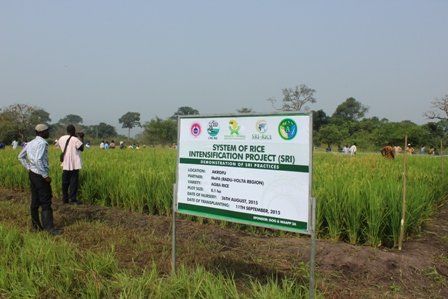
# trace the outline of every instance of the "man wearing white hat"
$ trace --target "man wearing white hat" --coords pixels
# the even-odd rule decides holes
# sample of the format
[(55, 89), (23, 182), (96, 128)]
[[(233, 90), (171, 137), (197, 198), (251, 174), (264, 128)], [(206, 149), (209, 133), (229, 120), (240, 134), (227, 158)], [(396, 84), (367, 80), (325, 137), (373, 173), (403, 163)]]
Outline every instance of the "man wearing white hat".
[[(27, 144), (21, 152), (18, 157), (19, 160), (29, 173), (31, 192), (31, 202), (30, 209), (33, 229), (38, 230), (45, 230), (51, 234), (56, 235), (60, 234), (59, 230), (54, 228), (53, 220), (52, 199), (51, 179), (49, 175), (48, 150), (48, 144), (45, 139), (49, 138), (49, 127), (44, 124), (38, 124), (35, 128), (36, 138)], [(39, 218), (39, 207), (41, 207), (41, 222)]]

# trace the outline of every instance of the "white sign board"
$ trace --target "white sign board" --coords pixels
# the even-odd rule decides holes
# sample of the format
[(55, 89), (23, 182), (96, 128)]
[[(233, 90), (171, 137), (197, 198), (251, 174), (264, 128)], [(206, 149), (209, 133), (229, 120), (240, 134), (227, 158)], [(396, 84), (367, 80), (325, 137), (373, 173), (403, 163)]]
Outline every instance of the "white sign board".
[(311, 116), (302, 114), (276, 114), (272, 115), (249, 115), (202, 117), (179, 117), (178, 157), (177, 172), (177, 211), (182, 213), (296, 232), (310, 233), (310, 205), (312, 138)]

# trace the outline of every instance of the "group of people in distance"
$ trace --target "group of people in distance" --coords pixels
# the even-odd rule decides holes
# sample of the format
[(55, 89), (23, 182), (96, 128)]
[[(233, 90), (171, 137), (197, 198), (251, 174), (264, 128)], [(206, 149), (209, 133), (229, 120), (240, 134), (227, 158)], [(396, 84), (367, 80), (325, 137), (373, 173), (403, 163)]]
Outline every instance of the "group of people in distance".
[[(35, 128), (36, 138), (26, 144), (18, 156), (20, 162), (28, 172), (30, 182), (31, 196), (30, 210), (32, 226), (33, 230), (39, 231), (44, 230), (53, 235), (59, 235), (61, 231), (55, 228), (53, 221), (52, 198), (52, 193), (49, 162), (48, 155), (48, 144), (46, 140), (49, 138), (49, 127), (45, 124), (38, 124)], [(74, 125), (67, 125), (67, 134), (58, 139), (57, 144), (61, 151), (60, 159), (62, 171), (62, 203), (79, 205), (83, 203), (77, 199), (77, 195), (79, 183), (79, 171), (82, 167), (81, 153), (84, 149), (84, 133), (77, 133)], [(39, 207), (41, 211), (39, 218)]]
[[(403, 152), (403, 151), (402, 147), (398, 146), (393, 146), (389, 144), (381, 149), (380, 153), (381, 152), (382, 156), (388, 159), (394, 159), (396, 155)], [(408, 144), (405, 148), (406, 149), (404, 151), (408, 154), (415, 154), (415, 149), (410, 145), (412, 144)], [(435, 155), (437, 150), (433, 147), (431, 147), (428, 151), (429, 156), (430, 155)], [(426, 154), (426, 148), (427, 147), (423, 146), (420, 149), (420, 154)]]
[[(113, 139), (109, 144), (109, 141), (103, 141), (105, 140), (101, 141), (100, 146), (99, 144), (101, 150), (102, 149), (106, 149), (104, 150), (111, 149), (115, 149), (116, 147), (116, 145)], [(121, 140), (120, 144), (120, 148), (123, 142)]]
[[(11, 144), (11, 145), (13, 149), (17, 149), (18, 145), (19, 147), (19, 142), (17, 140), (13, 140)], [(0, 149), (2, 149), (6, 148), (6, 144), (2, 142), (0, 142)], [(26, 144), (25, 142), (20, 145), (24, 146)]]
[(353, 145), (349, 147), (350, 146), (346, 145), (342, 148), (342, 153), (348, 155), (348, 154), (352, 155), (356, 155), (357, 149), (356, 143), (353, 144)]
[[(100, 146), (99, 144), (100, 149), (108, 150), (109, 149), (114, 149), (117, 147), (113, 139), (110, 143), (107, 141), (103, 141), (105, 140), (101, 141)], [(133, 145), (129, 145), (128, 148), (134, 149), (138, 149), (141, 147), (137, 144), (131, 144)], [(119, 148), (121, 149), (125, 149), (126, 147), (125, 143), (122, 141), (120, 141), (119, 144)]]
[[(354, 144), (349, 147), (349, 145), (345, 145), (345, 146), (341, 148), (339, 147), (338, 151), (344, 154), (349, 155), (356, 155), (357, 151), (357, 146), (355, 142)], [(329, 146), (326, 148), (326, 152), (331, 152), (332, 150), (330, 146)]]

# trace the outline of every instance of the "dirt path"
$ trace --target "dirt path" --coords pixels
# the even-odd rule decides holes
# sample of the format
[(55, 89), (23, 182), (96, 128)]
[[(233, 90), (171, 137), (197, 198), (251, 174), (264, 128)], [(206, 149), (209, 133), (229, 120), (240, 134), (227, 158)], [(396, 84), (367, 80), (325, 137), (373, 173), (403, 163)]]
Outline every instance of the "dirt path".
[[(440, 208), (437, 216), (426, 224), (424, 231), (418, 238), (405, 242), (403, 252), (388, 249), (363, 246), (355, 246), (329, 240), (318, 240), (317, 262), (318, 268), (318, 288), (328, 298), (367, 297), (376, 298), (381, 296), (396, 298), (448, 298), (448, 205)], [(309, 238), (289, 235), (283, 237), (261, 236), (229, 228), (223, 228), (215, 224), (201, 224), (186, 220), (177, 220), (178, 262), (188, 266), (201, 265), (214, 272), (232, 273), (242, 287), (251, 276), (261, 279), (274, 276), (281, 277), (299, 276), (305, 274), (309, 253)], [(171, 250), (170, 217), (151, 216), (128, 212), (119, 209), (94, 206), (71, 206), (54, 203), (56, 225), (64, 228), (63, 238), (79, 248), (97, 251), (113, 250), (122, 266), (137, 272), (154, 263), (164, 272), (169, 272)], [(0, 189), (0, 222), (28, 229), (28, 194)]]

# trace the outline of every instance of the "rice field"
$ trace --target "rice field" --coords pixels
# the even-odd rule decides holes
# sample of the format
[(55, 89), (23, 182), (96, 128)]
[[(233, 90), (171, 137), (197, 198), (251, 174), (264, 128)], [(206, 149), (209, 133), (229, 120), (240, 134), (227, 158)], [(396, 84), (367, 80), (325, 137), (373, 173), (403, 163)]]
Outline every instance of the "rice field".
[(109, 251), (97, 252), (82, 250), (66, 240), (54, 238), (46, 234), (23, 232), (0, 224), (0, 269), (7, 269), (0, 272), (0, 298), (243, 298), (308, 298), (307, 286), (294, 278), (285, 278), (280, 280), (270, 279), (264, 282), (253, 279), (245, 289), (238, 288), (235, 279), (231, 276), (218, 273), (212, 273), (201, 267), (190, 269), (182, 266), (172, 275), (163, 274), (157, 268), (155, 264), (141, 271), (133, 271), (129, 269), (120, 267), (112, 247)]
[[(315, 153), (313, 165), (313, 192), (317, 200), (317, 228), (319, 237), (344, 241), (354, 244), (364, 244), (374, 246), (384, 245), (391, 247), (397, 245), (401, 215), (403, 162), (401, 157), (391, 161), (383, 158), (378, 154), (362, 154), (352, 157), (335, 154)], [(176, 150), (160, 148), (148, 148), (138, 150), (110, 150), (88, 149), (83, 154), (84, 165), (81, 174), (80, 198), (87, 203), (111, 206), (158, 215), (171, 215), (172, 186), (175, 180)], [(441, 161), (439, 157), (421, 156), (410, 156), (408, 160), (407, 197), (407, 220), (405, 230), (408, 237), (420, 232), (423, 224), (446, 198), (448, 191), (448, 181), (442, 177)], [(7, 149), (0, 152), (0, 187), (11, 189), (28, 189), (27, 174), (16, 158), (18, 151)], [(61, 170), (58, 164), (59, 150), (51, 149), (50, 154), (52, 185), (55, 197), (61, 197)], [(267, 231), (258, 228), (258, 232)]]

